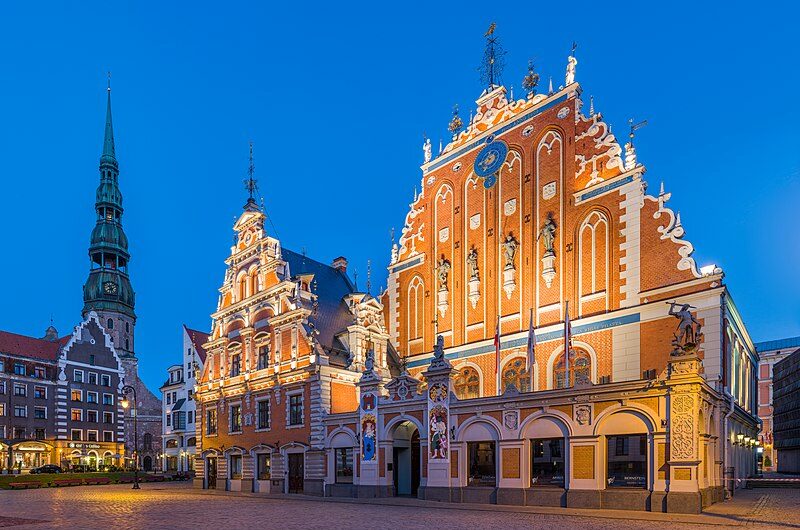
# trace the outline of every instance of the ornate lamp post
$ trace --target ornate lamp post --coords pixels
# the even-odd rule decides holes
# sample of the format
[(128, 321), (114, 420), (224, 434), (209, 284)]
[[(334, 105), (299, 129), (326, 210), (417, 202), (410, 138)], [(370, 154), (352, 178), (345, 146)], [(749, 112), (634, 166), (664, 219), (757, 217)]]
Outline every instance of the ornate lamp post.
[(133, 417), (134, 431), (134, 480), (133, 489), (140, 489), (139, 483), (138, 442), (138, 425), (137, 400), (135, 388), (129, 385), (125, 385), (122, 389), (123, 398), (121, 402), (122, 407), (127, 410), (131, 403), (127, 398), (127, 393), (132, 393), (133, 399), (131, 412)]

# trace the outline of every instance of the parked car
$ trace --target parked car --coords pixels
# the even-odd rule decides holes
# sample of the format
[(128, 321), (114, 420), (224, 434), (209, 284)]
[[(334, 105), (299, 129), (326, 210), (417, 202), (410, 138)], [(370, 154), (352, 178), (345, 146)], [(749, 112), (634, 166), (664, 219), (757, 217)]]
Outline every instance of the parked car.
[(32, 469), (30, 471), (31, 474), (42, 474), (59, 473), (63, 472), (62, 468), (57, 465), (53, 464), (48, 464)]

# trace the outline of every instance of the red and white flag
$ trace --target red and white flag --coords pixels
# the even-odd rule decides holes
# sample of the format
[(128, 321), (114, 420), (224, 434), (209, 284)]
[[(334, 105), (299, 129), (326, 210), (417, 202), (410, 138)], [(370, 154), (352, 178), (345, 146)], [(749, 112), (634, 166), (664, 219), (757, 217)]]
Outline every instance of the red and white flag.
[(500, 361), (500, 318), (498, 314), (496, 329), (494, 339), (494, 344), (496, 356), (495, 374), (499, 373)]
[(533, 311), (531, 307), (530, 312), (530, 320), (529, 325), (527, 347), (526, 366), (525, 370), (530, 373), (532, 366), (536, 364), (535, 355), (536, 338), (535, 335), (533, 321)]

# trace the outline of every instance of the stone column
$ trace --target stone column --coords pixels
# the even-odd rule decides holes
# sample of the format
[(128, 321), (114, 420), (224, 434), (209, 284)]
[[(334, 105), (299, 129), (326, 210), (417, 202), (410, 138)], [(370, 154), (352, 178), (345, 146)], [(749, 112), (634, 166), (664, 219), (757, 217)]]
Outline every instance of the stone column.
[(357, 493), (358, 497), (365, 497), (369, 498), (382, 496), (381, 477), (381, 466), (386, 466), (379, 457), (378, 422), (378, 408), (382, 379), (374, 370), (374, 350), (369, 350), (366, 355), (365, 368), (358, 384), (360, 397), (359, 404), (359, 426), (360, 450), (356, 458), (360, 459), (360, 478)]
[(437, 343), (434, 349), (434, 355), (428, 369), (424, 374), (428, 383), (426, 415), (428, 435), (427, 462), (427, 479), (424, 491), (423, 498), (432, 500), (451, 501), (450, 438), (450, 428), (451, 424), (449, 410), (451, 376), (453, 369), (450, 363), (444, 358), (444, 344), (441, 334), (437, 339)]
[(681, 513), (700, 513), (702, 506), (699, 482), (699, 469), (702, 459), (699, 448), (699, 416), (701, 401), (700, 389), (702, 381), (701, 372), (702, 364), (696, 354), (672, 356), (668, 366), (668, 387), (667, 403), (668, 419), (667, 446), (669, 451), (668, 460), (668, 476), (667, 511)]

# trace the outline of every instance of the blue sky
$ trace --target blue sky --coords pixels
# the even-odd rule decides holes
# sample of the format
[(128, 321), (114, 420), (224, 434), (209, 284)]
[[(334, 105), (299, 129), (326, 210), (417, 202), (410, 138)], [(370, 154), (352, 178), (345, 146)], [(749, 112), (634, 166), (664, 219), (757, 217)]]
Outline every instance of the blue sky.
[(137, 295), (137, 349), (143, 379), (155, 389), (181, 351), (181, 323), (208, 330), (232, 237), (231, 224), (243, 206), (248, 140), (255, 141), (256, 173), (275, 231), (284, 245), (326, 262), (344, 254), (364, 282), (367, 259), (372, 259), (374, 290), (384, 285), (391, 227), (399, 231), (419, 177), (423, 131), (438, 145), (456, 102), (466, 115), (481, 90), (478, 73), (486, 27), (493, 20), (507, 53), (503, 81), (519, 89), (528, 58), (534, 58), (545, 87), (550, 74), (559, 85), (572, 40), (579, 42), (577, 80), (623, 139), (628, 117), (650, 121), (637, 137), (637, 150), (654, 194), (663, 179), (701, 264), (716, 263), (725, 269), (727, 282), (755, 341), (800, 334), (800, 242), (797, 233), (797, 199), (800, 195), (800, 134), (798, 47), (793, 25), (799, 12), (790, 4), (759, 8), (743, 3), (630, 4), (517, 2), (444, 5), (436, 3), (384, 5), (212, 2), (178, 4), (171, 2), (20, 2), (0, 7), (0, 46), (5, 51), (0, 76), (0, 249), (0, 285), (6, 301), (0, 305), (0, 329), (40, 336), (52, 317), (62, 335), (79, 322), (102, 138), (106, 71), (113, 71), (114, 123), (125, 210), (124, 225), (131, 242), (131, 275)]

